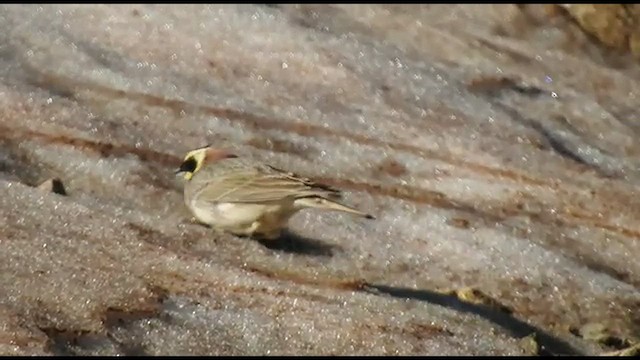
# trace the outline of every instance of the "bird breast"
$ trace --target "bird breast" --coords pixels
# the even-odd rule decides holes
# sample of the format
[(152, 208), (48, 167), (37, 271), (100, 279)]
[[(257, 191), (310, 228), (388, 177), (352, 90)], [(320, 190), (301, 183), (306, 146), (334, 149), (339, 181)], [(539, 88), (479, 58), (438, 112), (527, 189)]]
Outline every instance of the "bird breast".
[(240, 228), (246, 226), (251, 226), (255, 221), (264, 222), (264, 221), (278, 223), (287, 219), (292, 213), (285, 204), (278, 203), (266, 204), (236, 203), (226, 203), (208, 204), (205, 206), (198, 206), (201, 204), (196, 203), (192, 205), (193, 214), (202, 222), (212, 225), (225, 228)]

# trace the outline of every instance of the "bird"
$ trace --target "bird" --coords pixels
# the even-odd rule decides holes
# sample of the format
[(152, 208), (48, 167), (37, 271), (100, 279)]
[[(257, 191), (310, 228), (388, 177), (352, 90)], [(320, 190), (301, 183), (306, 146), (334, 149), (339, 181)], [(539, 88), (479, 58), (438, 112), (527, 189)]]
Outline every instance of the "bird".
[(228, 232), (235, 235), (259, 239), (273, 240), (279, 238), (287, 226), (290, 218), (301, 210), (313, 208), (317, 209), (344, 212), (368, 219), (376, 219), (372, 215), (341, 203), (341, 191), (332, 187), (275, 167), (249, 157), (242, 157), (230, 150), (208, 145), (188, 152), (179, 167), (175, 172), (176, 176), (182, 175), (184, 182), (183, 196), (185, 204), (197, 222), (221, 232)]

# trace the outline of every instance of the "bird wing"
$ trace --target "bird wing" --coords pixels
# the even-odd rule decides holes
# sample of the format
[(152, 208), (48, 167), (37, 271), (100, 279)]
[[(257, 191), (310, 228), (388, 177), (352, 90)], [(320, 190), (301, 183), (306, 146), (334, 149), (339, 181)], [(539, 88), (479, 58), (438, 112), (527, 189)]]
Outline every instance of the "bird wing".
[(202, 200), (209, 202), (221, 202), (254, 203), (277, 201), (290, 197), (297, 198), (315, 196), (335, 198), (340, 196), (339, 190), (313, 181), (290, 172), (284, 171), (268, 165), (237, 169), (224, 174), (217, 175), (214, 179), (210, 179), (208, 184), (199, 192), (198, 197)]

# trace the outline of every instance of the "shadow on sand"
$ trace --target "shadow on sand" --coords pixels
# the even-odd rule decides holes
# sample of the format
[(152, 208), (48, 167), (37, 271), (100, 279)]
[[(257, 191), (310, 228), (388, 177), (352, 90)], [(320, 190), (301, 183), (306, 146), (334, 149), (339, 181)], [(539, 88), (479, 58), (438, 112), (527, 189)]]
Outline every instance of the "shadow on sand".
[(288, 230), (284, 230), (282, 234), (279, 238), (274, 240), (256, 239), (257, 242), (270, 249), (273, 250), (302, 255), (332, 257), (335, 252), (340, 250), (340, 246), (328, 244), (322, 241), (302, 236), (294, 233)]
[[(395, 287), (378, 284), (366, 284), (359, 285), (357, 290), (380, 296), (386, 295), (391, 297), (422, 301), (452, 309), (456, 311), (477, 315), (503, 328), (515, 338), (522, 338), (534, 334), (539, 347), (538, 355), (549, 356), (584, 356), (584, 354), (568, 343), (543, 330), (518, 319), (507, 312), (485, 305), (475, 304), (460, 300), (457, 296), (445, 294), (434, 291)], [(340, 247), (336, 245), (330, 245), (321, 241), (301, 236), (285, 230), (280, 238), (274, 240), (254, 239), (264, 246), (272, 250), (304, 255), (331, 257)]]
[(368, 284), (362, 289), (366, 292), (378, 295), (388, 295), (393, 297), (417, 300), (446, 307), (457, 311), (475, 314), (500, 326), (517, 338), (525, 337), (533, 333), (536, 335), (536, 340), (540, 347), (539, 355), (550, 356), (566, 355), (581, 356), (585, 355), (564, 341), (555, 337), (547, 332), (518, 319), (509, 314), (487, 306), (474, 304), (460, 300), (456, 296), (444, 294), (433, 291), (394, 287), (383, 285)]

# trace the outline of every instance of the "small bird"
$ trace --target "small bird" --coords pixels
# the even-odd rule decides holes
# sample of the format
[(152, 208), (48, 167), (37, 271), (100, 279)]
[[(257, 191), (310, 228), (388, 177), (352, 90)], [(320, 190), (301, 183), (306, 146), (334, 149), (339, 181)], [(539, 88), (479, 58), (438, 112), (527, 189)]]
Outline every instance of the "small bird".
[(198, 221), (215, 229), (229, 232), (236, 235), (271, 240), (278, 238), (292, 216), (302, 209), (313, 208), (346, 212), (374, 220), (372, 215), (360, 211), (337, 202), (341, 196), (340, 191), (331, 187), (310, 180), (249, 158), (240, 157), (228, 150), (206, 146), (187, 153), (176, 174), (182, 174), (185, 180), (184, 193), (185, 204)]

